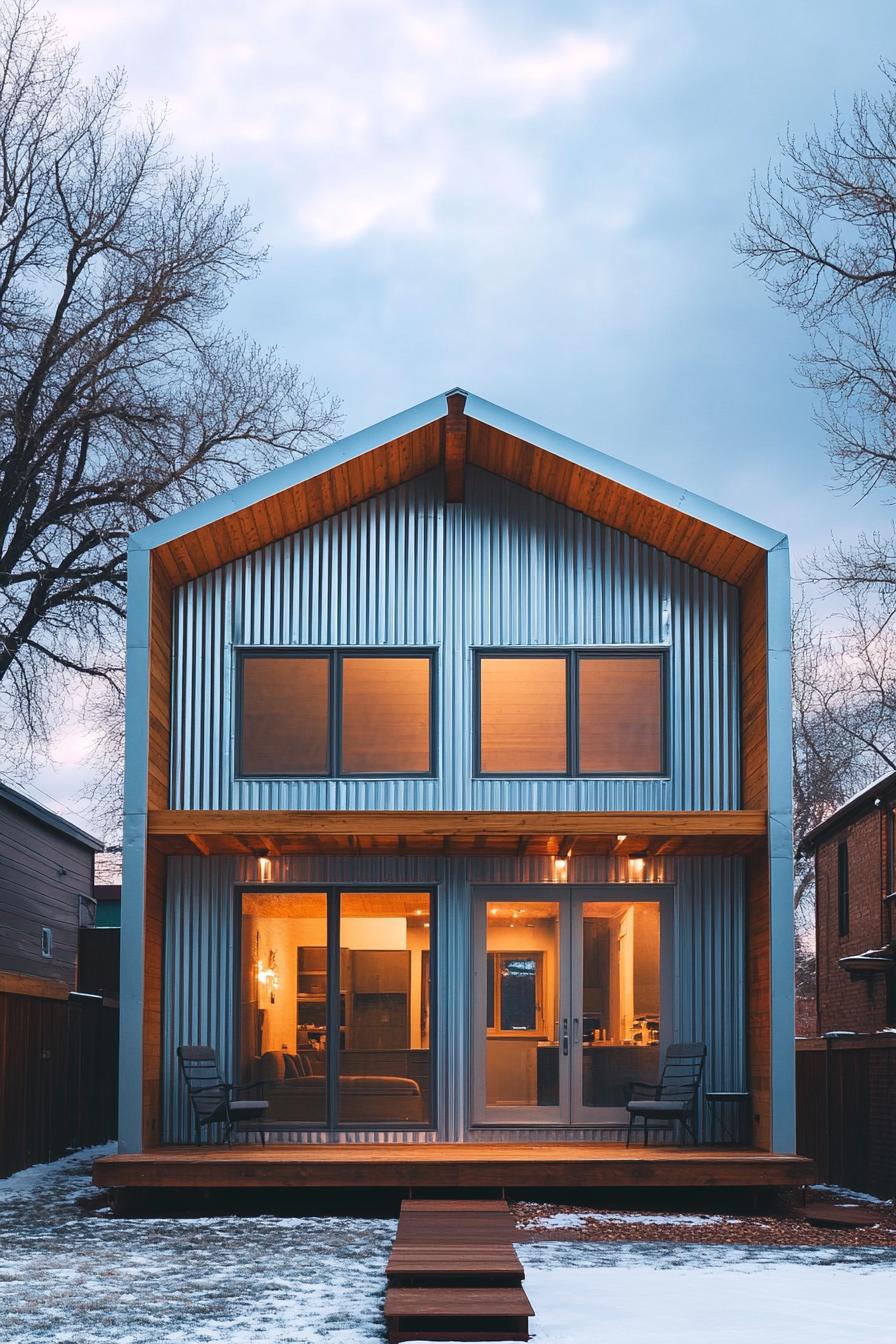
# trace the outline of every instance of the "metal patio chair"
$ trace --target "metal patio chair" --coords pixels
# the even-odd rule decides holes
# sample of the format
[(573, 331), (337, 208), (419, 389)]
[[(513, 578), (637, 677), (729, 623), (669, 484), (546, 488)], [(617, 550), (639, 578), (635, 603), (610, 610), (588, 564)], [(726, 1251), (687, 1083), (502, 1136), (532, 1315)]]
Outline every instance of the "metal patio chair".
[(177, 1046), (177, 1055), (182, 1076), (186, 1086), (194, 1118), (196, 1143), (201, 1144), (202, 1128), (218, 1123), (224, 1125), (224, 1140), (230, 1146), (233, 1132), (243, 1126), (258, 1133), (263, 1144), (267, 1141), (263, 1121), (269, 1107), (269, 1102), (257, 1098), (245, 1100), (234, 1099), (238, 1093), (250, 1090), (258, 1085), (235, 1086), (223, 1079), (219, 1069), (215, 1049), (205, 1045)]
[(657, 1128), (668, 1128), (670, 1123), (680, 1125), (689, 1135), (696, 1146), (696, 1106), (707, 1050), (705, 1043), (694, 1042), (671, 1045), (667, 1048), (661, 1079), (655, 1086), (639, 1083), (633, 1084), (633, 1094), (626, 1107), (629, 1115), (629, 1123), (626, 1146), (630, 1145), (635, 1121), (640, 1118), (643, 1123), (644, 1143), (646, 1147), (650, 1122), (658, 1122)]

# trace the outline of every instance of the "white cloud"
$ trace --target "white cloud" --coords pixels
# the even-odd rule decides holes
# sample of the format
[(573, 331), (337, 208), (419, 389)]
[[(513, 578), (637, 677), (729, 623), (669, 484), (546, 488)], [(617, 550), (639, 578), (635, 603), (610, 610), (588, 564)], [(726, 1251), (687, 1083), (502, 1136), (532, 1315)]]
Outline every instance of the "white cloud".
[(440, 215), (468, 208), (501, 216), (538, 213), (546, 197), (539, 139), (546, 118), (572, 113), (631, 58), (627, 44), (592, 19), (575, 27), (548, 15), (538, 27), (520, 31), (496, 10), (465, 0), (425, 3), (413, 0), (260, 0), (248, 10), (242, 0), (181, 5), (159, 1), (140, 11), (97, 0), (60, 0), (56, 11), (74, 39), (83, 38), (85, 57), (92, 64), (125, 62), (135, 97), (168, 100), (172, 129), (179, 147), (216, 155), (225, 165), (251, 154), (255, 173), (267, 175), (288, 207), (277, 214), (312, 245), (348, 244), (373, 231), (404, 236), (426, 233)]

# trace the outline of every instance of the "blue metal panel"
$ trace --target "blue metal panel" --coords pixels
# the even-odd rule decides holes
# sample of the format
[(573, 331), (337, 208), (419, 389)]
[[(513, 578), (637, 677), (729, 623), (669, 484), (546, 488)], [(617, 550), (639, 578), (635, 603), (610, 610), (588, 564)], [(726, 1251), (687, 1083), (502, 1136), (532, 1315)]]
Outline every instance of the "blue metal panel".
[[(433, 1061), (437, 1103), (435, 1134), (450, 1142), (468, 1137), (471, 1018), (471, 888), (476, 885), (541, 883), (560, 893), (564, 889), (551, 881), (551, 861), (540, 857), (448, 859), (387, 856), (273, 858), (272, 884), (432, 884), (438, 892)], [(163, 1138), (183, 1141), (190, 1136), (174, 1051), (179, 1043), (213, 1043), (228, 1066), (234, 1068), (235, 887), (258, 878), (253, 858), (170, 858), (167, 903), (163, 1042)], [(673, 945), (663, 973), (673, 975), (672, 1011), (674, 1039), (705, 1039), (709, 1048), (707, 1080), (719, 1089), (738, 1089), (745, 1077), (745, 1037), (744, 872), (739, 858), (657, 860), (645, 871), (647, 881), (673, 885)], [(624, 882), (629, 874), (625, 859), (575, 858), (570, 859), (569, 881), (580, 885)], [(348, 1141), (406, 1138), (421, 1142), (432, 1135), (357, 1131), (341, 1136)], [(491, 1137), (519, 1137), (520, 1130), (488, 1130)], [(574, 1137), (578, 1131), (557, 1130), (557, 1136)]]
[(145, 873), (148, 754), (149, 692), (150, 558), (146, 552), (130, 550), (128, 557), (128, 597), (126, 669), (128, 691), (126, 703), (126, 739), (122, 863), (119, 1111), (118, 1124), (119, 1148), (123, 1153), (142, 1151), (142, 1060), (143, 1020)]
[[(418, 478), (175, 590), (171, 806), (179, 808), (485, 810), (607, 810), (736, 808), (739, 804), (738, 590), (598, 522), (490, 473), (469, 468), (466, 504), (445, 506), (440, 472)], [(437, 779), (383, 780), (240, 780), (234, 778), (234, 648), (240, 646), (437, 646), (439, 649), (439, 771)], [(670, 648), (670, 775), (661, 779), (478, 779), (473, 776), (472, 647), (486, 646), (645, 645)]]
[(785, 539), (767, 555), (768, 719), (769, 762), (768, 767), (768, 849), (769, 861), (771, 1032), (771, 1148), (777, 1152), (794, 1152), (796, 1144), (795, 1091), (793, 871), (791, 653), (789, 549)]

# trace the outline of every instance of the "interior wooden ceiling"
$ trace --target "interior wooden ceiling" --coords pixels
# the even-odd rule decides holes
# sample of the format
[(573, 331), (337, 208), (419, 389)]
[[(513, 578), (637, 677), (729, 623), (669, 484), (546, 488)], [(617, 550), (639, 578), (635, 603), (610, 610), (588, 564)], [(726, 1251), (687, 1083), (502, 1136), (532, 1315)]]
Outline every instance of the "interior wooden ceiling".
[[(368, 892), (346, 891), (342, 894), (341, 915), (349, 917), (403, 917), (420, 923), (428, 918), (430, 897), (428, 891), (382, 891)], [(325, 890), (296, 892), (281, 891), (273, 883), (269, 888), (243, 893), (242, 914), (249, 916), (272, 918), (326, 918), (326, 896)]]
[[(457, 498), (460, 490), (458, 452), (470, 463), (504, 477), (648, 543), (673, 556), (733, 583), (740, 583), (765, 553), (753, 544), (474, 419), (458, 415), (456, 409), (448, 416), (161, 546), (153, 552), (163, 576), (170, 585), (180, 584), (262, 547), (436, 467), (445, 462), (446, 432), (450, 453), (450, 497)], [(458, 426), (462, 421), (466, 426), (465, 440)]]

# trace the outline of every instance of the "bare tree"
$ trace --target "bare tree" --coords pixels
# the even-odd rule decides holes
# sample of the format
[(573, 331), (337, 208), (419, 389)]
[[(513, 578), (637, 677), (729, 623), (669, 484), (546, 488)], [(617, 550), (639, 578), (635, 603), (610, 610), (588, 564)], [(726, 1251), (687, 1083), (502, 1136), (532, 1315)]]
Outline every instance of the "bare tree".
[(794, 898), (796, 919), (798, 983), (805, 994), (814, 974), (814, 858), (799, 851), (799, 840), (852, 796), (878, 776), (896, 768), (896, 631), (870, 612), (864, 596), (854, 588), (845, 593), (846, 607), (827, 623), (818, 619), (812, 602), (804, 593), (795, 605), (793, 629), (793, 697), (794, 835), (797, 843)]
[(209, 162), (180, 162), (151, 110), (135, 123), (125, 103), (125, 79), (120, 71), (88, 84), (78, 78), (75, 51), (66, 47), (53, 22), (24, 0), (0, 3), (0, 593), (0, 695), (20, 730), (34, 741), (44, 733), (57, 670), (119, 686), (119, 630), (125, 593), (124, 541), (132, 530), (319, 444), (332, 435), (338, 407), (295, 367), (222, 324), (221, 314), (235, 286), (255, 273), (264, 257), (246, 206), (229, 204), (226, 191)]

